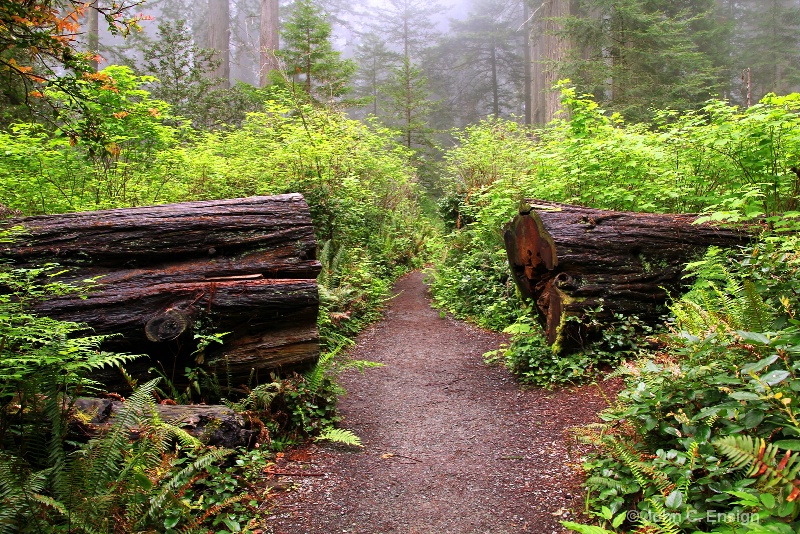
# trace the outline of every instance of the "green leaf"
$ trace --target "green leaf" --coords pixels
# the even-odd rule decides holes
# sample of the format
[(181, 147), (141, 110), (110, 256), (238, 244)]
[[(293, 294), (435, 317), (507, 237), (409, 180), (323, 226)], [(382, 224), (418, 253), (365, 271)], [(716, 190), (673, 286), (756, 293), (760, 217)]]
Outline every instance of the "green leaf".
[(668, 508), (675, 509), (679, 508), (683, 502), (683, 494), (678, 490), (673, 490), (666, 498), (665, 503)]
[(566, 521), (562, 521), (561, 524), (569, 530), (583, 534), (614, 534), (614, 532), (610, 531), (598, 526), (585, 525)]
[(726, 493), (734, 496), (739, 498), (738, 503), (749, 507), (757, 507), (761, 505), (760, 501), (758, 497), (750, 493), (742, 491), (727, 491)]
[(760, 424), (763, 420), (765, 416), (765, 412), (761, 410), (757, 409), (753, 409), (748, 412), (742, 420), (742, 424), (743, 423), (747, 429), (754, 428)]
[(741, 331), (737, 331), (737, 334), (744, 340), (753, 343), (764, 345), (770, 345), (770, 340), (767, 336), (762, 333), (754, 332)]
[(739, 400), (760, 400), (761, 397), (755, 393), (743, 391), (738, 391), (730, 394), (730, 397)]
[(774, 443), (775, 446), (782, 449), (797, 451), (800, 451), (800, 440), (779, 440)]
[(775, 498), (772, 494), (766, 493), (762, 493), (759, 498), (761, 502), (766, 508), (771, 509), (775, 507), (776, 502)]
[(787, 378), (791, 375), (788, 371), (782, 370), (775, 370), (761, 377), (761, 381), (769, 385), (769, 386), (773, 386), (781, 382)]

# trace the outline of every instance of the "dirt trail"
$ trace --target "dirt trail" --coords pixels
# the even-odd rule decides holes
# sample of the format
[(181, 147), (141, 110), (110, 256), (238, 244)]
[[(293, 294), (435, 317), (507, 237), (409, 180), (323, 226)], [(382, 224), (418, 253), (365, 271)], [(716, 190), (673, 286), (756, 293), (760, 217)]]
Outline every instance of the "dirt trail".
[(577, 461), (577, 451), (568, 452), (567, 428), (591, 421), (605, 403), (595, 386), (550, 392), (541, 389), (521, 390), (506, 369), (485, 367), (481, 354), (497, 347), (505, 338), (449, 318), (443, 319), (429, 306), (422, 273), (413, 273), (398, 281), (396, 293), (384, 320), (360, 335), (353, 356), (381, 362), (386, 366), (342, 378), (349, 393), (340, 403), (344, 426), (363, 438), (363, 450), (342, 450), (332, 446), (316, 446), (289, 456), (291, 471), (315, 473), (311, 476), (286, 477), (297, 484), (295, 490), (278, 496), (264, 530), (276, 534), (321, 533), (377, 533), (462, 534), (472, 533), (563, 532), (557, 520), (571, 517), (568, 508), (581, 509), (580, 479), (570, 461)]

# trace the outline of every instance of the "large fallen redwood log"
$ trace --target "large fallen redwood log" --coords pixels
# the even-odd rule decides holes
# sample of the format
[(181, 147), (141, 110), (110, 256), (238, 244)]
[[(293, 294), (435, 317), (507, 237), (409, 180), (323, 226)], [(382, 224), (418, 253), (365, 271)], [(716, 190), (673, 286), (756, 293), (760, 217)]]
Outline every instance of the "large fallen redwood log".
[(731, 247), (745, 243), (749, 236), (741, 231), (704, 224), (695, 225), (698, 215), (652, 214), (609, 211), (536, 200), (527, 200), (521, 205), (519, 214), (506, 226), (504, 238), (512, 275), (522, 295), (535, 303), (539, 321), (545, 330), (547, 342), (557, 351), (567, 351), (583, 346), (600, 333), (586, 328), (588, 313), (605, 325), (615, 314), (634, 315), (651, 324), (658, 322), (666, 311), (667, 294), (678, 295), (684, 285), (683, 268), (686, 263), (701, 256), (709, 246)]
[[(14, 243), (0, 250), (0, 257), (19, 266), (32, 267), (55, 261), (67, 271), (57, 278), (73, 283), (95, 278), (95, 284), (87, 293), (61, 296), (37, 305), (36, 312), (58, 319), (86, 323), (98, 334), (122, 334), (106, 342), (109, 348), (150, 355), (150, 360), (134, 362), (127, 370), (137, 379), (149, 378), (148, 368), (155, 367), (179, 384), (185, 368), (200, 365), (208, 372), (217, 374), (223, 386), (229, 379), (232, 386), (267, 379), (271, 370), (313, 363), (319, 357), (317, 318), (318, 307), (316, 245), (309, 208), (299, 193), (274, 196), (198, 202), (3, 220), (2, 227), (22, 226), (25, 233)], [(204, 352), (196, 353), (199, 336), (226, 333), (223, 344), (211, 343)], [(101, 376), (108, 386), (121, 386), (119, 372)]]

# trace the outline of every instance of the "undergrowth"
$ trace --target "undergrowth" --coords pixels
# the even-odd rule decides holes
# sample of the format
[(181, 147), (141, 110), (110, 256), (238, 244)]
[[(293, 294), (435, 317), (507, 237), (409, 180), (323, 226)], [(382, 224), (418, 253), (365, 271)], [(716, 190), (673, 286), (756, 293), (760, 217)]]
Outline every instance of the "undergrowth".
[[(800, 301), (798, 236), (767, 237), (745, 250), (725, 253), (711, 249), (704, 259), (689, 265), (694, 284), (689, 292), (670, 306), (676, 319), (665, 348), (656, 352), (642, 352), (637, 359), (619, 369), (627, 384), (614, 404), (600, 415), (603, 422), (576, 430), (580, 439), (596, 446), (598, 451), (585, 461), (588, 510), (608, 532), (631, 532), (649, 529), (654, 532), (795, 533), (800, 527), (800, 480), (797, 475), (800, 452), (800, 423), (797, 418), (800, 386)], [(566, 525), (577, 532), (591, 532), (582, 526)]]

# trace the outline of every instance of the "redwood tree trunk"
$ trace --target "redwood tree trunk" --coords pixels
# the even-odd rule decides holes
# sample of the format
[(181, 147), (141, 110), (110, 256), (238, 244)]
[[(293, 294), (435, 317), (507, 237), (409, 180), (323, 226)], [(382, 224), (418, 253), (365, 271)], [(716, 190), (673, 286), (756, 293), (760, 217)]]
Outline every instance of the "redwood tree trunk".
[(267, 85), (270, 72), (278, 69), (277, 61), (275, 53), (279, 48), (279, 0), (261, 0), (260, 41), (260, 86), (263, 87)]
[(606, 322), (615, 314), (634, 315), (647, 322), (656, 323), (665, 314), (668, 294), (679, 294), (684, 284), (682, 277), (684, 264), (700, 257), (710, 245), (729, 247), (745, 243), (749, 235), (739, 230), (693, 224), (698, 215), (651, 214), (608, 211), (529, 199), (506, 229), (504, 237), (512, 274), (521, 294), (535, 303), (539, 320), (545, 330), (548, 343), (560, 350), (569, 350), (583, 345), (598, 333), (585, 330), (587, 312)]
[(208, 7), (208, 48), (216, 50), (215, 59), (219, 60), (219, 64), (212, 74), (213, 77), (221, 80), (219, 88), (230, 88), (230, 13), (229, 0), (209, 0)]

